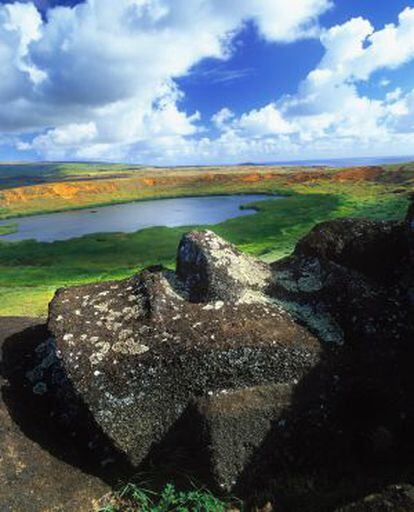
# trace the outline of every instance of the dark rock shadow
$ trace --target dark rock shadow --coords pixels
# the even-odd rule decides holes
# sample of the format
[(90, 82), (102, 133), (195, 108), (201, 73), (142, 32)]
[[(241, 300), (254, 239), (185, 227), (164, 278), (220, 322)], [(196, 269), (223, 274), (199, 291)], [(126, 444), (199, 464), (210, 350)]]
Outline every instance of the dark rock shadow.
[(163, 488), (166, 482), (173, 481), (178, 488), (188, 489), (193, 486), (214, 488), (214, 483), (211, 476), (210, 467), (205, 457), (206, 447), (201, 436), (193, 405), (190, 403), (179, 418), (169, 429), (161, 442), (154, 444), (148, 455), (141, 463), (136, 477), (139, 481), (143, 479), (148, 482), (150, 487), (157, 489)]
[(283, 424), (274, 424), (261, 446), (255, 453), (239, 479), (235, 493), (258, 502), (271, 501), (286, 512), (331, 512), (342, 505), (383, 489), (386, 485), (414, 481), (414, 374), (412, 367), (414, 360), (414, 330), (412, 320), (407, 313), (406, 332), (402, 333), (401, 339), (383, 339), (375, 346), (356, 340), (335, 349), (326, 347), (322, 362), (309, 373), (296, 387), (291, 406), (285, 411)]
[[(114, 485), (132, 473), (133, 469), (119, 451), (115, 448), (96, 423), (82, 400), (74, 393), (69, 381), (64, 377), (62, 368), (55, 364), (45, 378), (48, 388), (46, 392), (41, 388), (46, 384), (34, 386), (28, 377), (28, 372), (32, 372), (38, 358), (39, 346), (46, 344), (49, 337), (46, 325), (36, 325), (11, 336), (5, 340), (2, 349), (1, 373), (6, 382), (1, 390), (3, 399), (13, 420), (18, 426), (25, 436), (34, 441), (56, 458), (100, 478), (110, 485)], [(58, 378), (60, 387), (55, 389), (49, 385), (51, 378)], [(63, 379), (65, 383), (62, 388)]]

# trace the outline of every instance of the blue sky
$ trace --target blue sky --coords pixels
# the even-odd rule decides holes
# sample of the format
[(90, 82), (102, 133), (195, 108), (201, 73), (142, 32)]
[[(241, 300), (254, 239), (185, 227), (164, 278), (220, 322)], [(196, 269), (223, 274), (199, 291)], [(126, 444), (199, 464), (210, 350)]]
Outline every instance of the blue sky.
[(84, 2), (39, 0), (22, 2), (1, 1), (0, 8), (0, 160), (100, 160), (163, 164), (207, 164), (414, 154), (414, 1), (393, 0), (244, 0), (144, 0), (90, 0)]

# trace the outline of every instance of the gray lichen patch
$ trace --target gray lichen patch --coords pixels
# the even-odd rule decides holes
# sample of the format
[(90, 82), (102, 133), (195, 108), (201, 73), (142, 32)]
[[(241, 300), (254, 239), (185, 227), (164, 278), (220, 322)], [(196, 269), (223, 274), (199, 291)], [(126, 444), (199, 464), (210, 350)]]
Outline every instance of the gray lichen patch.
[(149, 347), (143, 344), (139, 344), (136, 340), (132, 338), (128, 338), (128, 339), (121, 341), (116, 342), (112, 347), (113, 352), (118, 352), (125, 355), (139, 355), (144, 353), (150, 350)]
[(276, 303), (292, 314), (294, 318), (298, 319), (302, 323), (308, 326), (311, 331), (320, 339), (329, 344), (343, 345), (345, 341), (344, 332), (332, 316), (320, 306), (315, 309), (308, 305), (297, 302), (280, 299), (275, 299)]
[[(193, 300), (199, 301), (219, 299), (232, 300), (242, 302), (247, 298), (252, 301), (254, 296), (259, 298), (260, 292), (264, 291), (271, 278), (271, 270), (265, 263), (258, 261), (239, 251), (233, 246), (227, 243), (210, 231), (193, 232), (183, 237), (178, 250), (177, 263), (177, 275), (181, 279)], [(248, 294), (248, 290), (256, 292), (256, 295)]]

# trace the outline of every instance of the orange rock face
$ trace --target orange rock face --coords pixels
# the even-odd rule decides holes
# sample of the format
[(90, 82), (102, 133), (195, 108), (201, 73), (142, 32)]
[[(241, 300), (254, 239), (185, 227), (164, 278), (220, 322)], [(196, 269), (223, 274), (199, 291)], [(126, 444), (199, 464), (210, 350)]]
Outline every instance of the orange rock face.
[(157, 180), (153, 178), (144, 178), (143, 180), (142, 178), (142, 183), (147, 186), (155, 186), (157, 184)]
[(253, 182), (257, 182), (261, 180), (262, 178), (262, 176), (258, 173), (251, 173), (253, 174), (249, 174), (243, 177), (242, 177), (241, 181), (246, 182), (252, 183)]
[(88, 181), (70, 182), (62, 182), (21, 187), (5, 190), (0, 194), (1, 201), (5, 206), (9, 206), (19, 202), (27, 202), (38, 199), (47, 200), (59, 199), (72, 200), (84, 195), (94, 195), (106, 193), (116, 192), (118, 187), (116, 182), (103, 181), (86, 182)]
[(331, 176), (334, 181), (352, 181), (367, 181), (374, 180), (384, 173), (384, 170), (380, 167), (354, 167), (356, 168), (345, 169), (336, 173)]

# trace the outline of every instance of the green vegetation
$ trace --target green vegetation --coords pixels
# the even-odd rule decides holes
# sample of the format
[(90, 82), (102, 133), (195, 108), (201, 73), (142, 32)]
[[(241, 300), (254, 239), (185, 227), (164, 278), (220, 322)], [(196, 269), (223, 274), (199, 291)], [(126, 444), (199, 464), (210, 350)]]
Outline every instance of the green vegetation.
[(142, 166), (121, 164), (83, 163), (49, 162), (27, 163), (28, 162), (12, 163), (0, 163), (0, 188), (8, 188), (11, 186), (21, 186), (52, 181), (57, 181), (68, 178), (81, 178), (87, 176), (91, 176), (102, 177), (106, 175), (114, 175), (119, 173), (132, 172), (142, 169)]
[(16, 232), (17, 230), (17, 224), (15, 223), (10, 223), (12, 224), (8, 224), (0, 225), (0, 236), (8, 235)]
[[(159, 227), (142, 230), (135, 233), (95, 234), (76, 239), (51, 243), (41, 243), (34, 241), (10, 242), (0, 241), (0, 315), (46, 315), (47, 305), (58, 287), (80, 284), (89, 282), (124, 278), (146, 266), (159, 263), (173, 268), (178, 243), (181, 236), (190, 227), (169, 228)], [(268, 200), (255, 203), (258, 212), (254, 215), (235, 218), (213, 226), (206, 226), (221, 236), (238, 245), (240, 249), (269, 261), (273, 261), (290, 253), (297, 241), (317, 223), (332, 218), (347, 216), (388, 219), (403, 218), (409, 200), (406, 193), (391, 193), (388, 186), (369, 182), (336, 183), (325, 181), (313, 185), (300, 184), (285, 188), (286, 197), (281, 200)], [(269, 193), (280, 190), (273, 182), (266, 186)], [(257, 184), (246, 184), (246, 191), (257, 192)]]
[(138, 486), (134, 484), (130, 483), (121, 491), (108, 498), (108, 503), (101, 508), (99, 512), (224, 512), (228, 509), (228, 505), (214, 496), (210, 492), (205, 490), (195, 489), (188, 491), (178, 491), (173, 484), (167, 484), (162, 491), (158, 493)]

